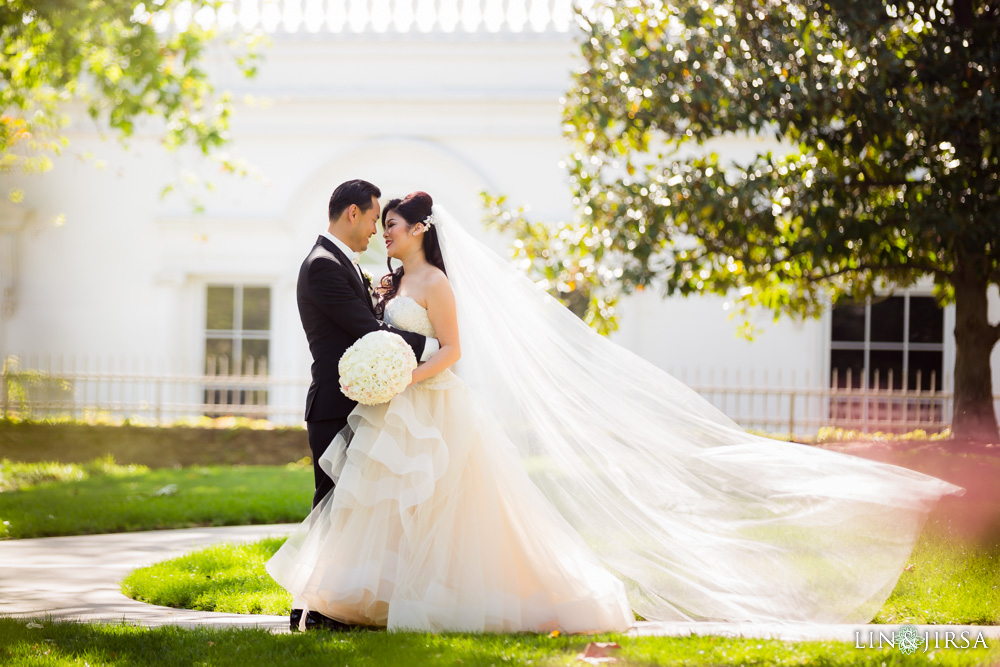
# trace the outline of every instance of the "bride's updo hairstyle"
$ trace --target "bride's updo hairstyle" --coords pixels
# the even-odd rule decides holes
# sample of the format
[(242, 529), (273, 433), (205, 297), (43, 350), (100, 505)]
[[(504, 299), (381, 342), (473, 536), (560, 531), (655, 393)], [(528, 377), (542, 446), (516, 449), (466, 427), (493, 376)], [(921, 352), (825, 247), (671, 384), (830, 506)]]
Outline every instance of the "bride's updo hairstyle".
[[(408, 230), (418, 223), (424, 222), (432, 213), (433, 200), (429, 194), (416, 190), (402, 199), (392, 199), (385, 206), (382, 212), (382, 222), (384, 230), (388, 214), (394, 210), (406, 222)], [(390, 273), (383, 277), (376, 291), (379, 298), (376, 308), (376, 316), (382, 319), (386, 304), (398, 292), (404, 272), (402, 265), (393, 271), (392, 259), (388, 258), (387, 263)], [(422, 236), (422, 248), (428, 262), (446, 273), (437, 233), (437, 224), (432, 224), (430, 228), (425, 230)]]

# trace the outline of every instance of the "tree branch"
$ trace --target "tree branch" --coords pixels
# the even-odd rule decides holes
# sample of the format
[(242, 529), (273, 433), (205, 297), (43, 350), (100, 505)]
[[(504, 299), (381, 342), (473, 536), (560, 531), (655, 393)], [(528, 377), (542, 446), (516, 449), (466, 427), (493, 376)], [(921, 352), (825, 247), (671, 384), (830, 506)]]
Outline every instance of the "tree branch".
[(861, 172), (865, 180), (861, 181), (851, 181), (850, 185), (855, 185), (869, 189), (877, 187), (890, 187), (914, 185), (922, 183), (924, 181), (901, 180), (903, 181), (879, 181), (870, 176), (863, 168)]
[(866, 263), (863, 263), (856, 267), (847, 267), (833, 272), (829, 272), (816, 276), (807, 276), (807, 281), (811, 283), (820, 282), (846, 273), (864, 271), (897, 272), (915, 270), (920, 270), (941, 278), (947, 278), (951, 275), (944, 270), (930, 266), (919, 264), (899, 265), (895, 266)]

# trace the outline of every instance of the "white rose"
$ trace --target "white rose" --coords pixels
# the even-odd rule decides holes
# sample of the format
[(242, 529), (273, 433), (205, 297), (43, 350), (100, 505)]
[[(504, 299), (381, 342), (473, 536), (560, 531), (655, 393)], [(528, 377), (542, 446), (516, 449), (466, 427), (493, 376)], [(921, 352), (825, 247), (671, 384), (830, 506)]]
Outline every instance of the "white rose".
[(351, 399), (363, 404), (372, 405), (386, 402), (408, 386), (411, 375), (417, 364), (413, 351), (399, 335), (384, 331), (377, 331), (368, 334), (352, 345), (341, 358), (338, 365), (341, 377), (341, 383), (350, 389), (344, 393)]

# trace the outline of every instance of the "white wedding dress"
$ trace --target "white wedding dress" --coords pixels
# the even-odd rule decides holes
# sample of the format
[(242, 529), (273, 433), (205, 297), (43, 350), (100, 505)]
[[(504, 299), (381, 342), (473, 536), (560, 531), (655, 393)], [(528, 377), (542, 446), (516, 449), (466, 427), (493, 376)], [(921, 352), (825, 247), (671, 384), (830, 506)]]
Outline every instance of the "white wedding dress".
[[(305, 607), (344, 622), (418, 630), (581, 632), (626, 629), (634, 623), (624, 586), (604, 568), (594, 554), (531, 482), (513, 445), (475, 401), (460, 378), (449, 370), (407, 388), (387, 403), (374, 406), (358, 405), (348, 418), (349, 427), (337, 437), (319, 462), (337, 485), (266, 565), (267, 572)], [(384, 319), (397, 328), (436, 337), (425, 309), (409, 297), (397, 297), (388, 303)]]
[[(343, 621), (426, 630), (622, 630), (633, 623), (630, 609), (649, 620), (841, 623), (869, 623), (892, 592), (928, 515), (942, 496), (964, 492), (960, 487), (908, 469), (747, 433), (702, 397), (654, 365), (601, 336), (466, 231), (459, 222), (435, 204), (435, 223), (449, 280), (455, 293), (462, 357), (454, 369), (412, 386), (385, 405), (357, 407), (321, 462), (338, 485), (267, 564), (267, 571), (304, 606)], [(386, 320), (400, 328), (434, 336), (426, 311), (409, 298), (396, 298), (386, 306)]]

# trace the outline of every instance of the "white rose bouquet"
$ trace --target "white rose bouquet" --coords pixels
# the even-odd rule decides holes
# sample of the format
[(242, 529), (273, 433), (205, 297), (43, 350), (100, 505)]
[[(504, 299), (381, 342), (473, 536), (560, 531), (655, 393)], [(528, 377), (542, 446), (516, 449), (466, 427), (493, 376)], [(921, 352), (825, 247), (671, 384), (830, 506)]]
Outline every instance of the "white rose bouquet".
[(385, 331), (375, 331), (365, 335), (346, 350), (338, 363), (342, 392), (349, 398), (365, 405), (374, 405), (388, 402), (392, 397), (401, 392), (409, 385), (413, 371), (418, 365), (412, 348), (397, 334)]

